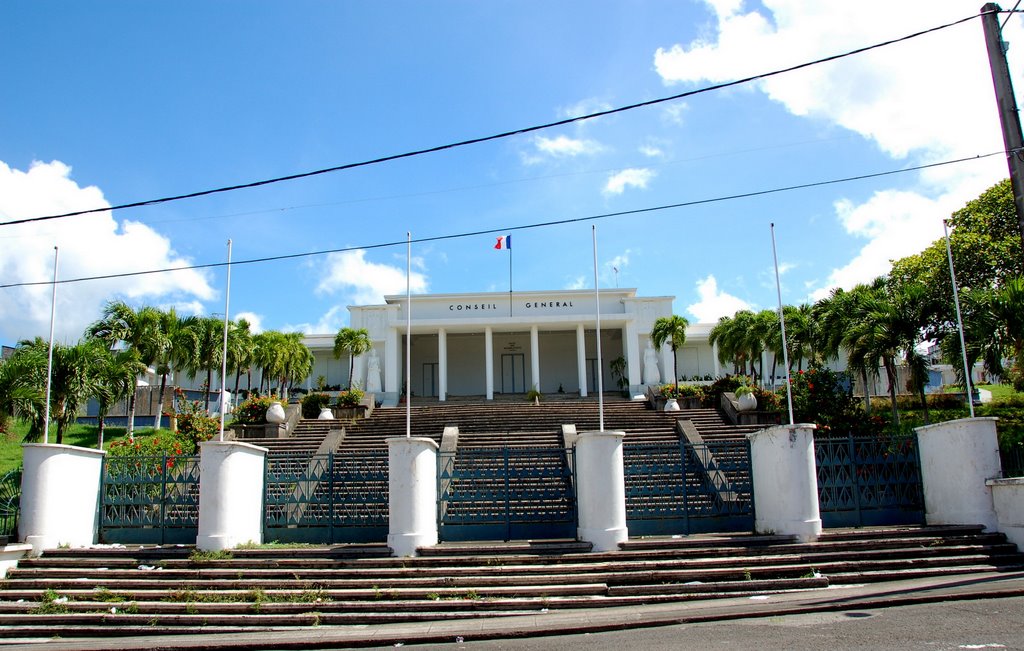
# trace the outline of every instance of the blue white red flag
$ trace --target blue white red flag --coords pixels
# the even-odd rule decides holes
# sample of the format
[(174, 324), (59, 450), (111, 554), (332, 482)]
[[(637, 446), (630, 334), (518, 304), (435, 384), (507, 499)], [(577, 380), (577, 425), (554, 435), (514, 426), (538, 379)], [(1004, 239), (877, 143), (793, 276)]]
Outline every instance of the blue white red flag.
[(496, 237), (497, 241), (493, 249), (511, 249), (511, 235), (509, 235)]

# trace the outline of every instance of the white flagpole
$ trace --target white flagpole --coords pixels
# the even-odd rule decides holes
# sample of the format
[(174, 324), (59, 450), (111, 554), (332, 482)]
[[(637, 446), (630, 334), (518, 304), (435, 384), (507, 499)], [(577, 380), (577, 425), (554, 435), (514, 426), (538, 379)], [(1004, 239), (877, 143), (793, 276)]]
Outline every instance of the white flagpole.
[(949, 236), (947, 225), (947, 220), (943, 220), (944, 234), (951, 277), (959, 336), (961, 345), (961, 350), (964, 369), (965, 387), (965, 396), (969, 407), (970, 417), (975, 418), (970, 370), (967, 359), (965, 340), (956, 280)]
[[(775, 238), (774, 223), (770, 223), (774, 268), (777, 288), (778, 306), (778, 317), (780, 322), (782, 343), (786, 376), (787, 400), (789, 420), (790, 425), (794, 425), (794, 417), (792, 397), (790, 368), (788, 354), (788, 345), (786, 333), (783, 306), (781, 295), (781, 287)], [(774, 388), (774, 378), (772, 378), (772, 383)]]
[(411, 232), (407, 232), (407, 298), (406, 311), (407, 321), (406, 344), (406, 377), (405, 381), (406, 389), (406, 438), (411, 438)]
[(220, 425), (218, 441), (223, 442), (224, 438), (225, 412), (226, 410), (225, 402), (227, 359), (227, 347), (229, 324), (229, 312), (232, 240), (230, 239), (226, 242), (228, 247), (225, 301), (222, 356), (220, 399)]
[(597, 383), (599, 410), (599, 431), (604, 431), (603, 387), (602, 368), (601, 335), (600, 306), (600, 299), (598, 278), (596, 225), (592, 225), (592, 231), (594, 262), (595, 296), (596, 306), (596, 337), (597, 369)]
[(512, 250), (510, 242), (510, 238), (507, 238), (508, 246), (507, 246), (509, 257), (509, 284), (510, 306), (509, 314), (511, 318), (513, 315), (513, 273), (512, 268)]
[(51, 393), (53, 349), (57, 280), (59, 256), (59, 250), (57, 246), (54, 246), (55, 256), (53, 276), (51, 306), (51, 314), (47, 370), (46, 393), (44, 412), (44, 444), (48, 444), (48, 433), (50, 417), (50, 403)]

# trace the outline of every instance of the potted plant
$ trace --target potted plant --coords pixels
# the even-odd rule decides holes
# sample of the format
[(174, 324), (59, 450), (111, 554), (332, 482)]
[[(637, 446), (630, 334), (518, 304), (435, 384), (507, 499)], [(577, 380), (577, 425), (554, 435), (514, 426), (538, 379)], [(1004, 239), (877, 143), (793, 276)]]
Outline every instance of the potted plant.
[(361, 403), (365, 393), (356, 386), (347, 390), (341, 391), (338, 396), (336, 403), (332, 410), (334, 417), (338, 419), (352, 420), (363, 417), (367, 407)]
[(757, 407), (757, 399), (752, 387), (744, 384), (735, 389), (734, 394), (737, 399), (737, 411), (743, 412), (748, 411), (754, 411)]
[(526, 394), (527, 400), (532, 402), (536, 405), (539, 405), (539, 401), (542, 394), (537, 388), (535, 384)]

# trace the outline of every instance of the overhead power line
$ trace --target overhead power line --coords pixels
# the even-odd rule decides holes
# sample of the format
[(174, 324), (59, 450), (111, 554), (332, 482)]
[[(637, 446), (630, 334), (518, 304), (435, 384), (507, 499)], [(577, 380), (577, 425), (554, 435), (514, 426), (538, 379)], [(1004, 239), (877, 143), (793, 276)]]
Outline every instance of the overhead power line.
[[(481, 230), (413, 239), (411, 243), (424, 243), (478, 236), (487, 234), (526, 230), (633, 215), (655, 212), (767, 195), (888, 176), (973, 161), (1005, 154), (1004, 150), (983, 154), (905, 168), (754, 191), (723, 196), (586, 216), (510, 226), (498, 227)], [(404, 239), (398, 241), (257, 258), (233, 261), (232, 266), (272, 262), (360, 250), (367, 250), (407, 245), (408, 241)], [(205, 264), (57, 280), (55, 284), (64, 284), (193, 270), (226, 267), (226, 261)], [(0, 284), (1, 289), (47, 285), (52, 285), (53, 281)]]
[(216, 194), (258, 187), (384, 163), (517, 136), (669, 102), (765, 79), (852, 56), (912, 39), (962, 24), (983, 15), (978, 14), (900, 37), (830, 56), (776, 70), (668, 96), (536, 125), (450, 143), (367, 160), (257, 181), (182, 194), (106, 207), (0, 222), (0, 226), (5, 226), (64, 218), (107, 211), (141, 207), (166, 203)]

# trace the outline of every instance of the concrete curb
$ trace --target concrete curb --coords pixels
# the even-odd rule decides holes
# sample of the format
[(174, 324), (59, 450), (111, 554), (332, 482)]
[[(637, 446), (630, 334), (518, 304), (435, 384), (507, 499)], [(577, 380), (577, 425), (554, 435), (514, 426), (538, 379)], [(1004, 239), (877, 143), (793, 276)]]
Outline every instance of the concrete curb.
[(940, 602), (1013, 597), (1024, 597), (1024, 572), (990, 573), (833, 587), (825, 589), (753, 597), (671, 603), (646, 606), (563, 610), (522, 616), (367, 626), (328, 626), (202, 635), (202, 628), (188, 634), (96, 639), (66, 639), (0, 640), (5, 651), (98, 651), (102, 650), (143, 651), (290, 649), (328, 649), (391, 646), (398, 644), (453, 643), (460, 637), (465, 641), (476, 641), (574, 634), (693, 623), (705, 623), (812, 613), (884, 608)]

